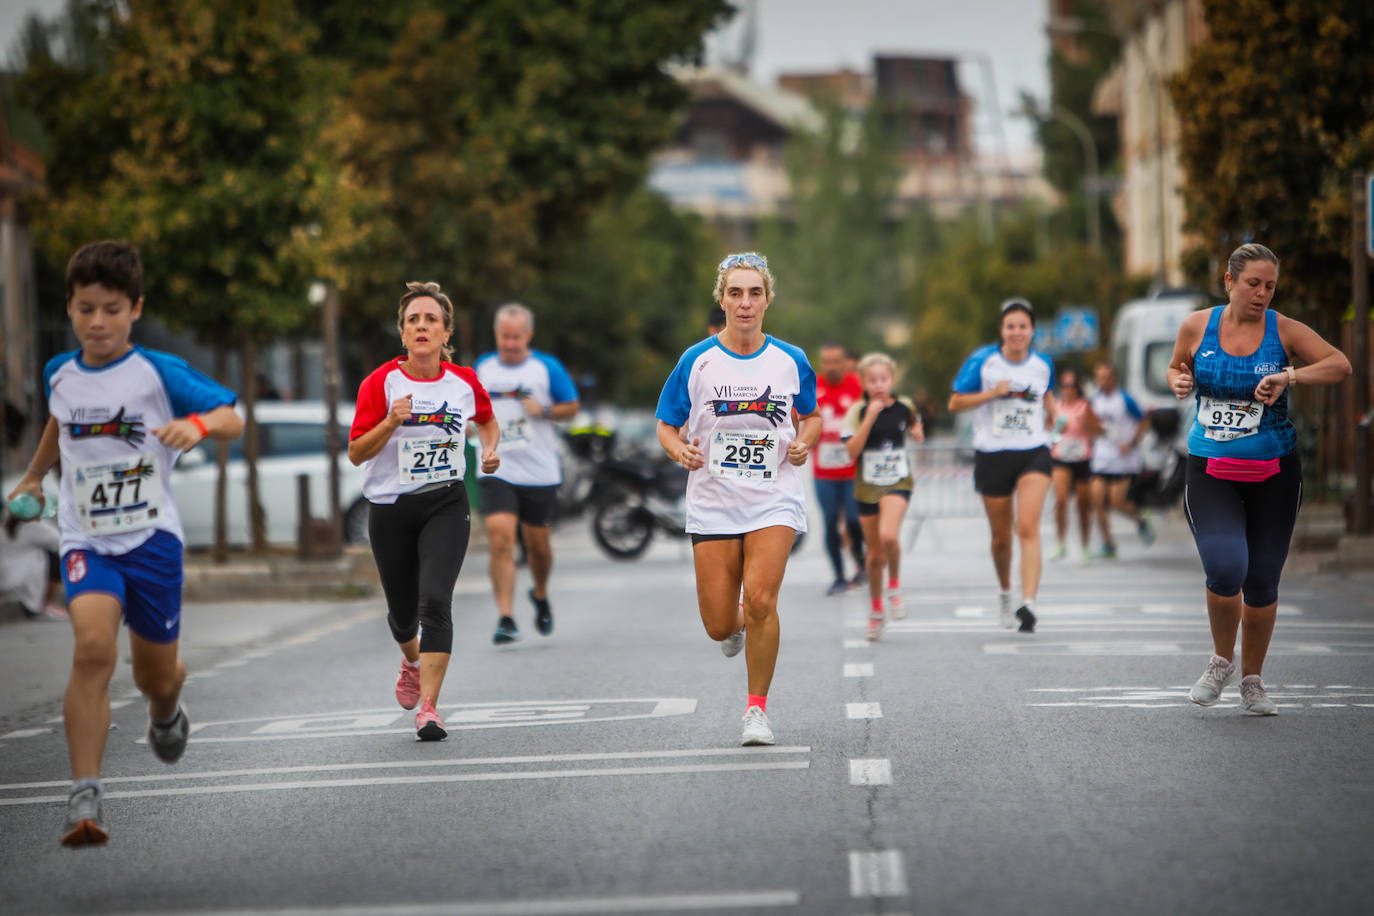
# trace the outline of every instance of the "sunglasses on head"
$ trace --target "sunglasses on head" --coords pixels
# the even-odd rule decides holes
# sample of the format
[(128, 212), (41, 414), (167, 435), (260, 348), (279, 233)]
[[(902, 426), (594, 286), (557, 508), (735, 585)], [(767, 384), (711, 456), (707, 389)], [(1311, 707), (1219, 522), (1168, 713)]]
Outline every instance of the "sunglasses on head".
[(742, 265), (756, 269), (767, 270), (767, 260), (760, 255), (752, 253), (728, 254), (719, 264), (718, 270), (725, 270), (735, 266)]

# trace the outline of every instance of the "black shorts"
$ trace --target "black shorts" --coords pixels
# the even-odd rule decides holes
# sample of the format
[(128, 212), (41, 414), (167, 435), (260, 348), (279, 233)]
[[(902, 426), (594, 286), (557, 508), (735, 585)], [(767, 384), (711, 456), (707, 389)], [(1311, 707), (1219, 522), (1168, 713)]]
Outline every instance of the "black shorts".
[[(862, 517), (872, 517), (880, 514), (879, 506), (879, 502), (857, 502), (858, 514)], [(895, 495), (901, 497), (909, 502), (911, 495), (911, 491), (904, 489), (894, 489), (882, 493), (883, 497), (890, 495)]]
[(486, 476), (478, 479), (483, 515), (502, 513), (516, 514), (520, 522), (533, 526), (551, 526), (556, 514), (558, 486), (534, 486), (516, 485), (496, 477)]
[(1102, 479), (1109, 484), (1121, 481), (1132, 481), (1137, 475), (1133, 473), (1103, 472), (1093, 472), (1092, 476)]
[(985, 497), (1006, 497), (1012, 494), (1020, 477), (1031, 472), (1051, 476), (1052, 464), (1049, 448), (1042, 446), (1034, 449), (987, 452), (975, 452), (974, 473), (974, 486), (976, 491)]
[(1071, 478), (1074, 483), (1080, 483), (1087, 482), (1090, 478), (1091, 474), (1090, 469), (1090, 462), (1087, 460), (1070, 462), (1062, 461), (1058, 459), (1052, 459), (1053, 468), (1065, 468), (1069, 470), (1071, 474)]
[(743, 540), (745, 533), (729, 534), (700, 534), (694, 533), (690, 535), (692, 547), (703, 542), (729, 540)]

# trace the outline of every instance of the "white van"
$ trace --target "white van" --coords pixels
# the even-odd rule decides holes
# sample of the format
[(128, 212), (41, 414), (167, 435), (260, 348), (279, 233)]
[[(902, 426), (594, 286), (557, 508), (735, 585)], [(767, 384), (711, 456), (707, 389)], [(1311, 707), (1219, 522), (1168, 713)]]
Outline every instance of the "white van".
[(1117, 371), (1119, 384), (1151, 418), (1151, 432), (1141, 444), (1146, 470), (1138, 482), (1132, 498), (1144, 505), (1170, 506), (1181, 493), (1184, 480), (1183, 458), (1187, 455), (1187, 436), (1196, 408), (1195, 398), (1178, 399), (1169, 388), (1166, 372), (1171, 360), (1179, 327), (1187, 316), (1206, 304), (1206, 297), (1194, 291), (1166, 291), (1152, 298), (1135, 300), (1122, 304), (1113, 321), (1110, 340), (1111, 360)]

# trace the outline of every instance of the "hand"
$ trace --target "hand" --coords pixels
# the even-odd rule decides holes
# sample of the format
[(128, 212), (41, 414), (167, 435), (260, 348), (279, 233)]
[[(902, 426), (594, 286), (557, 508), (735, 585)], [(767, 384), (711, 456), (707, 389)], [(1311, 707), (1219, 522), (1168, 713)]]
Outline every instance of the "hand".
[(800, 439), (795, 439), (788, 444), (787, 455), (788, 461), (795, 466), (801, 466), (805, 464), (809, 456), (810, 446)]
[(678, 454), (676, 461), (689, 471), (704, 467), (704, 455), (700, 448), (700, 438), (694, 438), (691, 442), (683, 445)]
[(877, 416), (889, 405), (885, 399), (874, 399), (869, 401), (866, 407), (863, 418), (864, 422), (876, 420)]
[(546, 416), (548, 412), (543, 405), (534, 398), (526, 396), (520, 400), (528, 416), (536, 418), (542, 418)]
[(500, 463), (500, 459), (495, 449), (483, 449), (481, 456), (481, 469), (483, 473), (490, 474), (495, 472), (499, 467)]
[(1272, 405), (1288, 386), (1289, 381), (1286, 371), (1268, 375), (1261, 379), (1254, 392), (1254, 398), (1268, 406)]
[(387, 419), (394, 429), (403, 425), (405, 421), (411, 418), (413, 395), (406, 395), (393, 401)]
[(1180, 370), (1171, 387), (1176, 397), (1180, 399), (1184, 398), (1191, 393), (1194, 387), (1194, 380), (1190, 370), (1185, 367)]
[(1003, 379), (997, 383), (991, 391), (996, 397), (1004, 397), (1009, 395), (1011, 390), (1009, 380)]
[(203, 438), (198, 427), (188, 419), (177, 419), (150, 431), (166, 447), (180, 451), (184, 451), (197, 445)]
[(918, 443), (924, 443), (925, 439), (924, 426), (922, 421), (918, 418), (911, 428), (910, 432), (912, 439)]
[(46, 499), (42, 489), (42, 477), (37, 476), (28, 471), (6, 498), (6, 506), (23, 492), (37, 498), (40, 508), (40, 513), (46, 506)]

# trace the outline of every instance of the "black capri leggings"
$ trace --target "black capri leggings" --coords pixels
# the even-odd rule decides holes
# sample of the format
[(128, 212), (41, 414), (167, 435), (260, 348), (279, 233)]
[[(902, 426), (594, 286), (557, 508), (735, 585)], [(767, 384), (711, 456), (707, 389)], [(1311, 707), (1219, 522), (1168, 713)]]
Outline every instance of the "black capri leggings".
[(1301, 463), (1296, 451), (1280, 459), (1280, 471), (1262, 482), (1239, 482), (1215, 478), (1206, 473), (1206, 459), (1194, 456), (1188, 458), (1184, 507), (1203, 565), (1208, 590), (1222, 597), (1231, 597), (1242, 591), (1245, 606), (1262, 607), (1277, 602), (1278, 586), (1302, 496)]
[(388, 623), (397, 644), (408, 642), (420, 631), (420, 652), (451, 653), (453, 637), (451, 610), (452, 595), (470, 538), (470, 514), (466, 489), (460, 482), (439, 489), (402, 495), (391, 505), (371, 503), (369, 523), (371, 546), (388, 607)]

